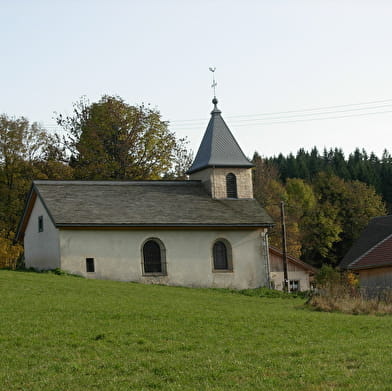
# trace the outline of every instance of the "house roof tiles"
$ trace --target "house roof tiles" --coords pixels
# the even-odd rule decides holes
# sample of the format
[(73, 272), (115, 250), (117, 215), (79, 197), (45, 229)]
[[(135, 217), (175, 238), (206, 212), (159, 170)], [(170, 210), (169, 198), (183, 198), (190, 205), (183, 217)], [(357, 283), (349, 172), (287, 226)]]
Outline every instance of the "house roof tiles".
[[(389, 241), (388, 237), (392, 234), (392, 215), (384, 216), (373, 218), (364, 230), (345, 256), (339, 266), (343, 269), (350, 269), (354, 267), (358, 267), (359, 263), (364, 268), (366, 261), (369, 267), (379, 265), (387, 256), (386, 252)], [(383, 243), (388, 238), (388, 243), (383, 244)], [(376, 252), (372, 250), (378, 248)]]
[(349, 265), (349, 269), (354, 270), (359, 269), (380, 267), (384, 266), (388, 266), (392, 265), (392, 235), (390, 235), (386, 238), (378, 243), (356, 260)]

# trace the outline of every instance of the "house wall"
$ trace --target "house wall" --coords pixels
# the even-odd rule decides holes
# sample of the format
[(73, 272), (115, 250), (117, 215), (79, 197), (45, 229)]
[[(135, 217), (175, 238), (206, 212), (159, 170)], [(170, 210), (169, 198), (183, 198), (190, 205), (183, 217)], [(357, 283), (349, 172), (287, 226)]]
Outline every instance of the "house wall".
[(361, 288), (373, 290), (377, 291), (378, 290), (388, 289), (392, 289), (392, 267), (384, 267), (382, 268), (378, 268), (363, 270), (358, 270)]
[[(24, 241), (25, 257), (25, 264), (27, 268), (32, 267), (41, 270), (60, 268), (59, 237), (59, 232), (54, 225), (39, 198), (37, 197), (25, 231)], [(43, 216), (43, 232), (39, 232), (38, 227), (38, 220), (39, 216)]]
[[(271, 282), (274, 288), (278, 290), (283, 290), (284, 284), (284, 280), (283, 261), (282, 256), (280, 256), (270, 252), (270, 258)], [(310, 286), (309, 275), (307, 271), (296, 264), (292, 262), (288, 258), (288, 280), (299, 280), (299, 291), (305, 291), (310, 290)]]
[[(61, 268), (65, 270), (91, 278), (109, 279), (125, 281), (132, 281), (194, 287), (214, 287), (244, 289), (268, 285), (268, 277), (266, 261), (263, 251), (262, 229), (254, 230), (229, 231), (199, 230), (64, 230), (60, 231)], [(148, 238), (158, 238), (164, 245), (166, 250), (167, 276), (142, 276), (142, 245)], [(233, 263), (233, 271), (213, 272), (212, 246), (217, 238), (226, 239), (232, 245)], [(95, 273), (86, 273), (86, 258), (95, 258)]]
[(227, 198), (226, 187), (226, 174), (233, 173), (236, 177), (238, 198), (253, 198), (252, 171), (248, 168), (208, 168), (189, 175), (191, 180), (201, 180), (214, 199)]

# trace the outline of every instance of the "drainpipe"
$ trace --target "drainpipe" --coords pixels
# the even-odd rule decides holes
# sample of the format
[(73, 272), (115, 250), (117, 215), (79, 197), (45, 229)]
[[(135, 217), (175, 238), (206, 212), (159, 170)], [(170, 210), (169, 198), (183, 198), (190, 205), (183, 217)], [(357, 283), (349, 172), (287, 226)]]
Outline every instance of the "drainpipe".
[(268, 231), (266, 229), (265, 231), (261, 233), (263, 250), (265, 262), (264, 264), (265, 268), (265, 272), (267, 277), (267, 287), (271, 289), (270, 270), (269, 251), (268, 235)]

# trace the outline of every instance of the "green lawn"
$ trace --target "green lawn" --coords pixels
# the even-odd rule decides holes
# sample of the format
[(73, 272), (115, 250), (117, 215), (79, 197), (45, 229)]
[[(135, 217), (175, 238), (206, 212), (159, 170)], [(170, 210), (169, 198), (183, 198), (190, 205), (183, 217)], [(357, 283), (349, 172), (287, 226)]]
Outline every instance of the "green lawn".
[(339, 390), (392, 390), (392, 317), (358, 316), (317, 312), (304, 308), (302, 299), (282, 299), (251, 297), (218, 290), (191, 289), (94, 280), (45, 274), (0, 271), (0, 390), (139, 390)]

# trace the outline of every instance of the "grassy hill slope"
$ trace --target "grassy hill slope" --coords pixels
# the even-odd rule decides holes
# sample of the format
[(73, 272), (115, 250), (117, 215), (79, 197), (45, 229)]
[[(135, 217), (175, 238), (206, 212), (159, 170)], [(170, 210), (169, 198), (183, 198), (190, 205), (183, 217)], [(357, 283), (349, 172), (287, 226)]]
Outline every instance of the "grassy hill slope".
[(45, 274), (0, 271), (0, 390), (7, 390), (276, 390), (390, 390), (392, 379), (392, 317), (356, 316), (316, 312), (304, 308), (301, 299), (278, 299), (251, 297), (218, 290), (180, 288), (94, 280)]

